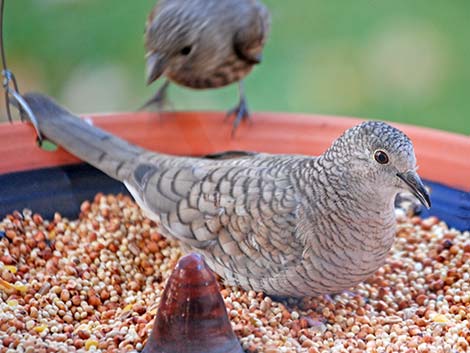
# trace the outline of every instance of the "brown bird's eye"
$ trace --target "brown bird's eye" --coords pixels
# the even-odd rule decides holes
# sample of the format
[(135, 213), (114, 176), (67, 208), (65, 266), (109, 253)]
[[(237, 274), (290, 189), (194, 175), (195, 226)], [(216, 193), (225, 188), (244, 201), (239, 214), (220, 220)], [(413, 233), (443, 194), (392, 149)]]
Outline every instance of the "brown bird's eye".
[(377, 150), (374, 155), (375, 160), (380, 164), (386, 164), (389, 162), (389, 158), (386, 152), (385, 152), (381, 150)]
[(180, 55), (185, 55), (185, 56), (189, 54), (191, 51), (191, 46), (186, 46), (182, 48), (180, 52), (182, 54)]

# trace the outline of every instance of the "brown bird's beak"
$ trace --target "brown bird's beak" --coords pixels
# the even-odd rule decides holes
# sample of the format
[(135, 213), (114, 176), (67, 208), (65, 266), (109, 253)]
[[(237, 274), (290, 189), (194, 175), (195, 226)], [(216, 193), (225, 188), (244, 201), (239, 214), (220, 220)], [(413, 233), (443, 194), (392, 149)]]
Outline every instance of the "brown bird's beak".
[(263, 57), (263, 53), (260, 53), (256, 55), (253, 58), (253, 63), (256, 64), (260, 64), (262, 61)]
[(414, 171), (409, 171), (402, 173), (397, 173), (397, 175), (401, 180), (405, 182), (414, 196), (428, 209), (431, 207), (431, 203), (430, 196), (418, 174)]
[(167, 67), (167, 59), (159, 54), (154, 52), (147, 56), (146, 68), (147, 84), (150, 84), (159, 78), (163, 74)]

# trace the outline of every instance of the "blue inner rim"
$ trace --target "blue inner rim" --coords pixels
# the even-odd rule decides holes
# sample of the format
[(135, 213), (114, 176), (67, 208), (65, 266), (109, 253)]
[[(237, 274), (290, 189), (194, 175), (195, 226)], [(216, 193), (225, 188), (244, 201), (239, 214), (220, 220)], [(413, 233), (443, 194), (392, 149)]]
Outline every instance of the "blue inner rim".
[[(123, 193), (129, 195), (124, 185), (87, 164), (76, 164), (64, 166), (34, 170), (23, 172), (19, 172), (0, 175), (0, 218), (16, 210), (30, 209), (48, 219), (52, 218), (55, 212), (59, 212), (64, 216), (70, 218), (76, 218), (80, 211), (80, 204), (85, 200), (91, 200), (96, 193)], [(431, 210), (424, 210), (421, 216), (425, 218), (433, 215), (445, 221), (449, 226), (463, 231), (470, 230), (470, 192), (456, 189), (445, 185), (425, 180), (425, 184), (430, 186), (432, 190), (431, 194), (432, 206)]]

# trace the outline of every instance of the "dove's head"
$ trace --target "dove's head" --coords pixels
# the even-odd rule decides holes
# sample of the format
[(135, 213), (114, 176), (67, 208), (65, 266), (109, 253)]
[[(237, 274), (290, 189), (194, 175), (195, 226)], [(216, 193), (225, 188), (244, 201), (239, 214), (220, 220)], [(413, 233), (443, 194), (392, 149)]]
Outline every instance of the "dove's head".
[(328, 160), (337, 160), (343, 166), (342, 170), (353, 183), (369, 189), (378, 196), (382, 195), (386, 197), (390, 196), (394, 197), (398, 193), (404, 191), (411, 191), (425, 207), (429, 208), (431, 204), (430, 197), (417, 172), (417, 166), (415, 154), (412, 142), (402, 131), (383, 122), (375, 121), (367, 121), (348, 130), (339, 138), (335, 142), (326, 154)]

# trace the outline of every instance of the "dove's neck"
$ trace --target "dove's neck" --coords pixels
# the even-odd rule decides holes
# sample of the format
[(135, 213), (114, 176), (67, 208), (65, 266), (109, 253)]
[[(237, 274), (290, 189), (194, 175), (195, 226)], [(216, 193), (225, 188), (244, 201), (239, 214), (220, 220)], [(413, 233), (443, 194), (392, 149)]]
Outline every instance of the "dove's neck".
[(303, 256), (308, 270), (305, 275), (312, 279), (310, 285), (315, 293), (319, 294), (341, 292), (369, 278), (379, 267), (383, 265), (394, 241), (396, 227), (392, 196), (378, 193), (347, 179), (347, 173), (337, 166), (333, 166), (319, 158), (308, 162), (305, 168), (300, 168), (299, 176), (303, 182), (298, 183), (303, 205), (299, 212), (298, 228), (305, 244), (305, 250)]
[[(345, 246), (359, 247), (374, 252), (381, 252), (385, 248), (390, 249), (394, 238), (396, 225), (394, 207), (395, 194), (391, 191), (374, 189), (367, 181), (349, 178), (347, 168), (342, 168), (330, 161), (320, 158), (310, 162), (310, 168), (307, 168), (308, 172), (303, 175), (305, 189), (303, 193), (306, 197), (306, 202), (311, 210), (316, 223), (322, 223), (323, 232), (328, 235), (341, 237)], [(355, 238), (354, 245), (350, 240)]]

